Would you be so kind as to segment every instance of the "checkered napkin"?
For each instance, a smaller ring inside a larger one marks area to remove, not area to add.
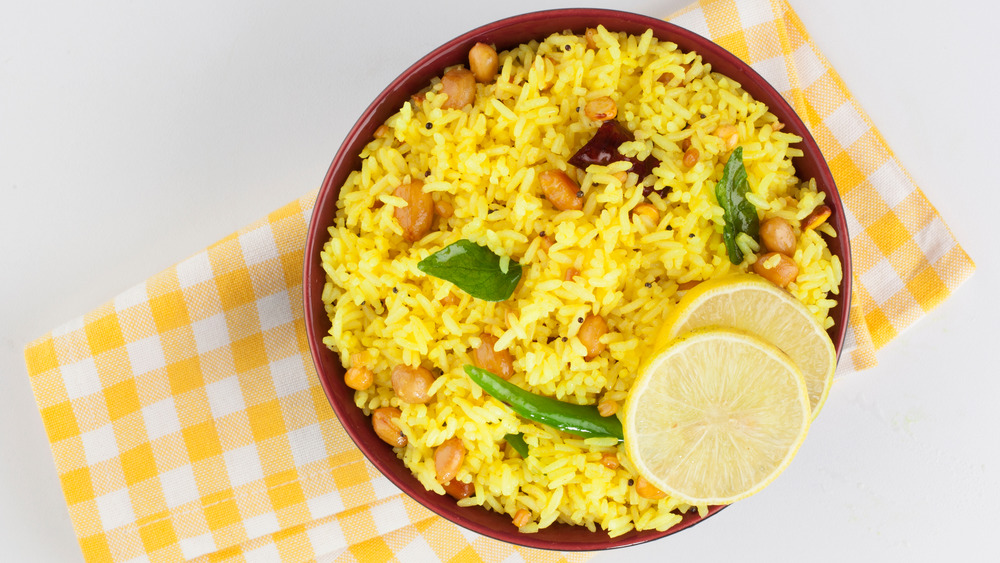
[[[301,298],[303,247],[315,191],[131,289],[97,309],[58,328],[26,347],[27,366],[79,543],[88,562],[201,560],[296,561],[580,561],[587,555],[529,550],[489,540],[444,521],[404,496],[362,457],[339,425],[318,382],[308,353]],[[875,365],[875,351],[945,298],[974,271],[973,264],[817,48],[789,6],[781,0],[715,0],[693,5],[671,20],[710,38],[748,62],[791,101],[814,135],[830,165],[845,204],[855,267],[855,294],[842,373]]]

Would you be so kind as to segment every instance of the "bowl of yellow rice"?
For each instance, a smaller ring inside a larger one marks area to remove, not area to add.
[[[304,303],[310,350],[323,387],[342,425],[371,463],[406,494],[442,517],[485,536],[529,547],[586,551],[632,545],[676,533],[723,508],[689,503],[647,488],[617,438],[568,431],[526,418],[473,382],[469,366],[486,369],[529,394],[593,409],[609,421],[621,416],[631,384],[662,323],[688,289],[703,281],[754,271],[780,285],[806,306],[840,351],[845,338],[850,296],[850,255],[842,204],[819,148],[789,104],[750,67],[709,40],[659,19],[609,10],[571,9],[525,14],[480,27],[442,45],[405,70],[365,110],[333,159],[312,214],[304,257]],[[748,189],[742,198],[754,206],[761,226],[760,236],[726,233],[717,187],[735,153],[742,156]],[[763,236],[775,222],[790,233],[792,248],[777,253]]]

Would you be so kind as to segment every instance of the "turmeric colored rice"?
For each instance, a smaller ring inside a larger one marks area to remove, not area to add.
[[[778,216],[792,224],[797,240],[793,258],[800,272],[788,288],[829,329],[842,267],[823,238],[837,236],[829,224],[805,231],[800,222],[825,200],[812,180],[796,178],[791,159],[803,154],[764,104],[754,100],[733,80],[713,72],[699,57],[647,32],[639,37],[597,28],[591,48],[584,37],[564,32],[499,53],[499,69],[493,83],[477,83],[474,104],[447,110],[439,78],[399,109],[361,153],[362,164],[342,186],[336,218],[321,257],[328,279],[322,296],[333,326],[323,342],[338,353],[345,367],[365,366],[374,374],[374,385],[355,392],[355,404],[367,413],[386,405],[401,409],[398,425],[408,442],[395,453],[427,489],[446,494],[435,473],[434,449],[456,435],[468,451],[454,479],[474,486],[474,493],[456,502],[514,516],[524,509],[531,515],[520,531],[531,532],[558,522],[604,529],[612,538],[632,530],[664,530],[676,524],[690,507],[671,498],[652,500],[637,495],[633,467],[615,438],[582,439],[519,417],[502,403],[486,395],[464,372],[485,333],[496,337],[495,351],[508,350],[514,360],[511,382],[530,392],[580,404],[623,405],[647,346],[654,341],[661,322],[692,283],[747,270],[764,251],[752,243],[742,265],[731,264],[722,237],[723,212],[713,191],[732,148],[716,132],[721,125],[735,124],[752,194],[748,195],[762,220]],[[420,272],[416,263],[460,238],[473,241],[524,266],[522,283],[509,299],[495,303],[475,299],[449,282]],[[625,161],[579,170],[566,162],[601,126],[583,114],[587,102],[607,95],[616,102],[617,120],[636,136],[618,150],[642,160],[652,155],[661,162],[648,178],[639,178]],[[392,194],[398,186],[419,178],[435,201],[453,209],[449,217],[439,213],[429,233],[408,242],[394,212],[407,202]],[[435,375],[428,404],[409,404],[396,397],[389,378],[393,367],[402,364],[427,368]],[[556,210],[540,191],[539,173],[551,169],[562,170],[579,183],[584,200],[581,210]],[[594,313],[607,321],[606,348],[592,360],[578,337],[579,320]],[[504,442],[504,435],[522,433],[531,453],[525,460]],[[682,161],[686,146],[697,148],[699,160],[690,168]],[[642,202],[655,206],[657,218],[631,211]],[[617,455],[617,468],[601,462],[608,453]]]

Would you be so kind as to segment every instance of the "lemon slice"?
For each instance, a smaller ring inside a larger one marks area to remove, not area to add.
[[[704,282],[689,290],[667,318],[659,334],[654,350],[660,350],[676,337],[696,328],[715,326],[736,328],[757,336],[781,349],[797,364],[806,380],[813,418],[817,415],[825,401],[831,387],[837,359],[834,346],[829,336],[805,305],[787,292],[761,277],[751,274],[743,274]]]
[[[754,494],[771,482],[790,462],[806,435],[810,421],[809,399],[801,372],[788,356],[775,347],[749,334],[727,329],[701,329],[674,341],[640,373],[630,391],[625,410],[624,442],[627,453],[641,475],[663,491],[690,504],[727,504]]]

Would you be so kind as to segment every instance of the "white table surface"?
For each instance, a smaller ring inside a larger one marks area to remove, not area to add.
[[[368,101],[421,54],[472,27],[516,13],[581,3],[510,0],[503,2],[280,2],[275,0],[200,2],[103,1],[85,2],[0,2],[0,503],[0,561],[82,561],[22,359],[24,344],[317,186],[339,144]],[[635,560],[781,561],[994,560],[1000,512],[1000,470],[998,337],[1000,333],[1000,252],[998,246],[1000,121],[996,107],[1000,50],[995,26],[1000,10],[993,2],[835,1],[792,0],[794,9],[978,266],[978,272],[955,295],[879,353],[879,367],[838,380],[823,412],[791,467],[767,490],[678,535],[642,546],[598,555],[594,561]],[[663,17],[686,5],[687,0],[626,0],[603,5]]]

